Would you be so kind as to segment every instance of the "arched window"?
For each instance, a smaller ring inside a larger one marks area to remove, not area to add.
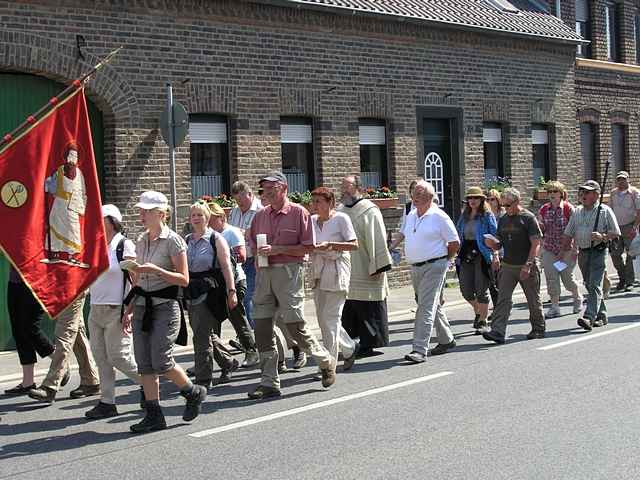
[[[424,179],[432,184],[435,190],[438,201],[441,208],[445,208],[444,201],[444,185],[443,162],[439,154],[435,152],[431,152],[426,155],[424,166]]]

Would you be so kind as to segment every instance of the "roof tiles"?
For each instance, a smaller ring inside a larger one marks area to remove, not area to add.
[[[440,23],[463,28],[495,31],[517,35],[535,36],[560,41],[579,42],[583,39],[560,19],[541,9],[538,2],[526,0],[511,0],[511,4],[519,9],[519,13],[511,13],[496,7],[488,0],[286,0],[285,3],[311,8],[344,9],[345,13],[360,12],[367,14],[376,14],[407,18],[430,23]]]

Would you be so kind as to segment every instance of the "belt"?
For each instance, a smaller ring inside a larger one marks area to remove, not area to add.
[[[448,255],[445,255],[440,257],[434,258],[420,262],[412,264],[410,265],[414,267],[419,267],[423,266],[428,263],[430,264],[436,262],[436,261],[448,258]]]

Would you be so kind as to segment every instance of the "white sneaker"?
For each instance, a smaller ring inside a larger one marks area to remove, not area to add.
[[[547,311],[545,314],[545,318],[549,319],[553,318],[560,317],[561,313],[559,307],[557,306],[551,306]]]
[[[573,308],[573,313],[576,314],[581,312],[582,308],[583,301],[583,297],[578,297],[575,301],[574,299]]]

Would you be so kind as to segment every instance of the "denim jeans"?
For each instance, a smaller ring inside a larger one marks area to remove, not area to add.
[[[254,259],[254,257],[251,257],[246,259],[246,260],[242,267],[246,276],[247,289],[243,300],[243,304],[247,319],[252,328],[256,328],[252,317],[253,305],[253,298],[255,290],[256,274]]]

